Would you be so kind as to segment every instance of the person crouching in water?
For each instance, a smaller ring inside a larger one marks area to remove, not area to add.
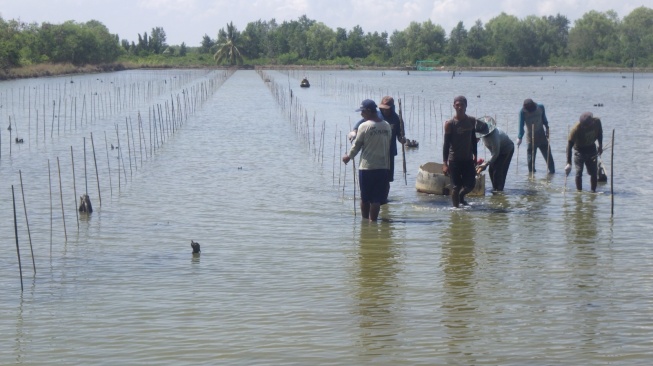
[[[578,191],[582,191],[582,180],[583,166],[587,167],[587,171],[590,176],[590,187],[592,192],[596,192],[598,170],[597,165],[598,156],[602,153],[602,148],[603,132],[600,118],[595,118],[591,112],[585,112],[580,116],[579,121],[572,128],[569,134],[566,152],[567,158],[567,164],[565,168],[565,173],[569,175],[571,168],[571,155],[572,147],[574,150],[574,162],[576,169],[575,183]],[[598,140],[598,150],[595,143]]]
[[[365,120],[359,127],[349,153],[343,156],[342,161],[346,164],[361,151],[361,156],[359,164],[359,184],[361,195],[360,205],[362,217],[371,221],[377,221],[381,203],[386,199],[386,190],[388,183],[390,152],[390,142],[392,135],[392,129],[389,123],[379,117],[376,104],[373,100],[365,99],[357,110]]]
[[[464,198],[466,194],[470,192],[474,189],[476,181],[476,176],[475,165],[477,154],[477,143],[475,133],[477,123],[476,118],[466,115],[467,101],[464,96],[459,96],[454,98],[454,102],[453,106],[456,112],[454,118],[445,122],[444,129],[443,160],[443,173],[450,176],[451,186],[452,186],[451,195],[453,207],[459,207],[460,204],[464,205],[468,205]]]
[[[484,144],[491,154],[490,159],[477,166],[476,171],[478,175],[489,166],[489,174],[492,184],[494,192],[499,192],[504,190],[506,178],[514,151],[514,144],[507,134],[496,127],[496,123],[494,119],[490,117],[484,117],[480,119],[485,122],[487,127],[476,133],[477,138],[481,138]]]

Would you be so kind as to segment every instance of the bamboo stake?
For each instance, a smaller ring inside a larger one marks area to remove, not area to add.
[[[65,239],[67,242],[67,233],[65,219],[65,214],[63,198],[63,193],[61,175],[61,171],[60,166],[59,157],[57,157],[58,173],[59,178],[60,196],[61,207],[62,213],[62,217],[64,229]]]
[[[94,145],[94,141],[93,136],[91,131],[90,135],[91,139],[94,162],[94,163],[96,174],[96,179],[98,191],[98,193],[99,203],[101,207],[101,194],[99,178],[99,174],[97,164],[96,153]]]
[[[19,174],[21,186],[21,192],[24,209],[26,224],[28,235],[31,253],[33,264],[34,274],[36,274],[35,262],[31,235],[27,213],[26,203],[25,198],[23,186],[22,174],[21,170],[19,170]]]
[[[610,178],[611,200],[611,217],[615,216],[614,215],[614,191],[613,187],[614,167],[614,159],[615,129],[613,129],[612,132],[611,145],[612,143],[611,154],[610,174]]]
[[[49,187],[50,209],[50,258],[52,255],[52,251],[53,231],[53,206],[52,193],[51,172],[50,165],[50,161],[48,158],[48,175]]]
[[[12,184],[12,191],[13,213],[14,220],[15,238],[17,254],[17,255],[19,267],[21,286],[21,293],[24,289],[23,285],[22,266],[20,256],[19,244],[18,237],[17,220],[16,211],[15,196],[14,191],[14,187]]]
[[[404,138],[405,140],[405,127],[402,114],[402,101],[400,97],[398,101],[399,107],[400,134],[403,142]],[[402,163],[404,179],[405,181],[405,185],[407,185],[406,159],[405,158],[405,145],[406,144],[402,143]]]
[[[356,169],[355,158],[352,158],[353,181],[353,191],[354,200],[353,198],[354,213],[354,217],[358,216],[357,215],[356,204]]]
[[[73,186],[75,205],[75,209],[77,225],[78,230],[79,232],[79,218],[77,197],[76,186],[75,168],[73,152],[73,148],[71,145],[70,149],[71,151],[71,155]]]
[[[110,187],[110,194],[112,198],[112,183],[110,167],[110,158],[108,150],[108,144],[106,132],[105,130],[104,134],[105,140],[105,149],[107,157],[108,172]]]

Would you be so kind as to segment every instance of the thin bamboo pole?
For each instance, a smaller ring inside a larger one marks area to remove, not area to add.
[[[74,163],[73,148],[72,146],[70,147],[71,153],[72,172],[73,188],[75,204],[75,209],[77,225],[78,230],[79,232],[79,215],[77,207],[78,207],[77,197],[76,186],[76,181]]]
[[[94,145],[94,141],[93,137],[92,132],[90,134],[92,147],[93,153],[94,163],[96,175],[96,179],[98,191],[98,192],[99,203],[101,207],[101,192],[100,185],[98,168],[97,164],[96,153]]]
[[[52,252],[53,232],[53,206],[52,191],[51,172],[50,165],[50,161],[48,158],[48,175],[49,187],[50,209],[50,257],[52,256]]]
[[[615,135],[615,129],[612,130],[611,147],[611,153],[610,174],[610,178],[611,200],[611,217],[615,216],[614,215],[614,187],[613,183],[614,173],[614,157]]]
[[[62,214],[63,225],[64,229],[65,239],[67,242],[67,234],[65,218],[65,214],[63,198],[63,192],[61,176],[61,170],[60,166],[59,157],[57,157],[58,174],[59,178],[60,198]]]
[[[18,235],[17,223],[16,208],[14,188],[14,187],[12,184],[12,194],[13,210],[15,238],[17,254],[20,275],[21,287],[21,293],[24,289],[23,285],[22,266],[20,256],[19,244]]]
[[[23,185],[22,174],[21,170],[19,170],[19,174],[21,186],[21,192],[23,204],[26,223],[26,227],[27,229],[30,247],[33,264],[34,275],[35,274],[36,274],[35,262],[33,248],[31,235],[28,218],[25,198]]]

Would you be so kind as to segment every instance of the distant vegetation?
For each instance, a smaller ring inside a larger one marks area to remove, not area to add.
[[[441,26],[428,21],[421,23],[413,22],[405,29],[379,33],[366,33],[358,24],[349,30],[342,28],[332,29],[305,16],[278,24],[275,20],[250,22],[241,32],[231,23],[218,30],[216,39],[205,34],[198,47],[188,47],[185,42],[180,45],[167,45],[165,29],[158,27],[137,36],[137,41],[121,40],[98,21],[30,24],[0,18],[0,74],[16,73],[18,67],[23,69],[45,64],[62,64],[78,67],[93,65],[123,64],[117,67],[195,67],[221,65],[302,65],[360,67],[413,67],[418,60],[434,60],[431,65],[452,67],[544,67],[548,66],[605,67],[632,67],[634,59],[637,67],[653,67],[653,9],[640,6],[622,19],[613,11],[602,12],[590,11],[572,25],[564,15],[519,18],[503,13],[484,24],[479,20],[468,29],[461,21],[447,34]]]

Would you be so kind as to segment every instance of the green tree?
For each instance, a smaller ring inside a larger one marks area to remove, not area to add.
[[[623,18],[622,27],[624,54],[624,58],[629,59],[634,57],[640,59],[648,59],[648,62],[653,62],[653,9],[647,8],[642,6],[633,10],[630,14]]]
[[[149,49],[155,54],[160,54],[167,48],[166,39],[166,33],[162,27],[156,27],[152,29],[151,36],[149,40]]]
[[[519,18],[502,12],[499,16],[490,19],[486,25],[490,47],[493,50],[494,56],[500,65],[513,66],[518,66],[522,65],[522,54],[527,50],[520,49],[519,45],[523,46],[525,42],[522,42],[524,35],[520,34],[524,29],[520,24]]]
[[[227,30],[221,29],[218,38],[220,39],[217,52],[214,54],[214,58],[217,64],[221,64],[228,60],[229,65],[240,64],[243,62],[243,57],[238,47],[239,38],[240,34],[231,21],[227,26]]]
[[[188,52],[187,47],[185,43],[186,42],[182,42],[179,49],[179,56],[183,57],[186,56],[187,52]]]
[[[306,36],[308,48],[308,57],[312,60],[324,60],[333,58],[335,54],[336,34],[332,29],[328,27],[323,23],[315,23],[309,27]]]
[[[450,34],[447,44],[447,54],[455,57],[463,53],[463,47],[466,42],[468,35],[468,33],[463,24],[463,22],[458,22],[457,26],[453,28]]]
[[[364,37],[365,35],[362,28],[358,25],[357,25],[348,33],[346,43],[346,52],[345,56],[348,56],[352,58],[365,58],[369,53],[365,46],[366,46]]]
[[[388,32],[383,32],[379,34],[377,31],[373,33],[368,33],[365,38],[369,52],[370,56],[373,56],[381,61],[387,61],[390,56],[390,51],[388,43]]]
[[[404,62],[413,64],[418,60],[433,58],[438,59],[444,52],[446,38],[446,34],[443,28],[439,25],[435,25],[429,20],[422,23],[412,22],[404,31],[393,33],[390,40],[394,55],[399,57],[402,63]]]
[[[605,62],[619,62],[621,57],[619,33],[620,22],[617,15],[614,11],[603,12],[591,11],[586,13],[579,19],[575,21],[574,26],[570,31],[569,36],[569,49],[571,56],[580,61]]]
[[[199,49],[199,53],[202,54],[206,54],[211,52],[211,50],[215,45],[215,41],[214,41],[206,34],[205,34],[202,39],[200,48]]]
[[[464,54],[469,57],[475,59],[480,59],[488,55],[489,51],[488,45],[489,39],[488,33],[485,29],[482,22],[479,20],[477,20],[474,26],[471,27],[464,42],[462,46]]]
[[[21,31],[21,24],[15,21],[6,22],[1,16],[0,19],[0,69],[5,70],[10,68],[20,66],[20,55],[21,43],[18,37]]]

